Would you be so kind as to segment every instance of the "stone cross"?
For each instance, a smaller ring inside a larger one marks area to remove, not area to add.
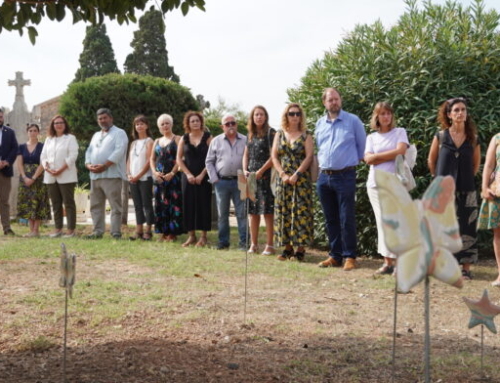
[[[17,102],[19,102],[25,105],[23,87],[26,86],[30,86],[31,84],[31,80],[27,80],[23,79],[23,72],[18,71],[17,73],[16,71],[16,76],[15,80],[8,80],[8,85],[11,86],[15,86],[16,88],[16,95],[15,97],[14,110]]]

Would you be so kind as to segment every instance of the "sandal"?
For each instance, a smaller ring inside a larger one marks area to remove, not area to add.
[[[195,247],[205,247],[207,244],[207,238],[202,236],[196,244]]]
[[[472,280],[473,278],[472,279],[472,274],[470,270],[462,270],[462,279],[465,280]]]
[[[305,256],[305,252],[303,251],[296,251],[294,255],[289,259],[294,260],[295,260],[299,262],[303,262]]]
[[[283,250],[282,254],[277,256],[277,259],[281,261],[285,261],[285,260],[289,259],[294,256],[294,254],[293,250],[290,250],[286,249],[284,250]]]
[[[253,254],[258,252],[258,245],[256,244],[251,244],[251,245],[248,251],[248,254]]]
[[[182,247],[187,247],[196,243],[196,237],[194,236],[189,236],[187,240],[182,244]]]
[[[266,256],[275,254],[275,250],[274,246],[268,245],[267,244],[263,252],[262,251],[262,255],[266,255]]]
[[[131,241],[140,240],[138,239],[143,239],[143,235],[145,234],[142,233],[136,232],[134,236],[129,237],[129,240]]]
[[[150,232],[145,232],[142,237],[142,240],[146,241],[150,241],[152,238],[152,232],[148,231]]]
[[[386,275],[393,274],[394,272],[394,268],[392,265],[384,264],[382,264],[384,265],[377,270],[376,270],[374,274],[377,275]]]

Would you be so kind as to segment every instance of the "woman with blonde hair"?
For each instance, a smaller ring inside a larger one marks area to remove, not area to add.
[[[212,186],[208,181],[208,177],[205,162],[211,138],[210,133],[205,131],[203,115],[199,112],[190,111],[185,114],[183,122],[185,133],[180,141],[177,154],[177,163],[179,167],[183,172],[182,179],[183,208],[184,222],[184,228],[188,233],[188,239],[182,244],[183,248],[194,244],[198,247],[203,247],[207,245],[207,233],[211,228],[211,208]],[[200,238],[197,242],[196,230],[200,230],[202,233]]]
[[[247,144],[243,156],[243,169],[247,178],[250,173],[255,173],[256,181],[256,201],[248,200],[248,212],[250,216],[250,229],[251,245],[248,253],[254,253],[258,252],[258,237],[260,222],[260,216],[263,215],[266,227],[266,245],[262,254],[267,255],[274,254],[274,244],[273,240],[274,232],[273,228],[274,212],[274,196],[271,189],[271,168],[273,167],[271,155],[271,149],[276,131],[269,126],[269,116],[267,110],[262,106],[258,105],[253,108],[249,116],[247,126],[248,131]]]
[[[311,243],[313,236],[313,217],[312,190],[309,168],[313,157],[314,145],[312,137],[306,130],[305,123],[306,119],[302,108],[299,104],[291,103],[285,109],[282,116],[282,130],[276,134],[272,149],[272,160],[279,177],[276,188],[275,205],[275,224],[274,228],[276,241],[279,246],[285,246],[282,254],[278,256],[278,260],[284,261],[288,259],[303,260],[305,255],[305,247]]]
[[[438,120],[442,128],[436,134],[432,142],[428,158],[428,166],[432,176],[444,176],[449,175],[454,178],[456,187],[455,192],[455,200],[456,212],[463,246],[460,252],[454,254],[462,269],[463,280],[469,280],[473,278],[470,269],[471,264],[476,263],[478,258],[477,239],[477,228],[478,206],[477,195],[474,178],[479,169],[481,157],[479,142],[475,125],[467,109],[467,101],[463,98],[453,98],[444,102],[440,107],[438,113]]]
[[[378,193],[376,186],[374,172],[375,169],[395,174],[396,168],[395,159],[397,155],[404,155],[409,145],[406,130],[402,128],[395,127],[395,121],[393,108],[388,102],[380,102],[376,104],[371,117],[370,126],[374,132],[367,136],[364,159],[370,167],[367,183],[367,193],[375,216],[378,235],[378,252],[384,259],[384,264],[375,273],[380,275],[389,274],[393,274],[396,264],[396,256],[388,250],[384,239],[382,225],[381,212]]]

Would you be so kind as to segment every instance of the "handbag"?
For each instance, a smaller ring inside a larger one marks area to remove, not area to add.
[[[415,180],[412,173],[410,166],[402,155],[398,154],[395,159],[396,169],[396,175],[408,192],[415,188],[416,184]]]

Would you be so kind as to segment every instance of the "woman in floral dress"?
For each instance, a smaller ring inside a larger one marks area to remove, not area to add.
[[[162,136],[154,141],[151,155],[150,164],[152,170],[154,183],[154,190],[155,232],[163,235],[159,241],[175,241],[178,235],[184,232],[183,226],[182,205],[181,176],[178,172],[179,168],[176,161],[177,151],[180,137],[173,133],[173,120],[171,116],[167,114],[162,114],[158,119],[157,123]]]
[[[275,204],[275,236],[277,244],[284,247],[282,254],[278,256],[279,260],[295,259],[299,261],[303,261],[305,254],[305,246],[309,245],[313,237],[313,217],[312,190],[309,168],[313,158],[313,140],[311,135],[307,133],[305,125],[305,117],[302,108],[299,104],[292,103],[287,106],[282,116],[282,131],[276,134],[272,150],[272,158],[274,166],[279,175],[276,189]]]
[[[247,125],[248,133],[247,145],[243,157],[243,168],[247,177],[251,172],[255,173],[257,187],[256,188],[256,201],[248,200],[249,205],[251,246],[248,253],[256,253],[258,250],[258,235],[260,223],[260,215],[263,215],[266,227],[266,246],[262,254],[267,255],[274,254],[274,232],[273,228],[274,212],[274,196],[271,189],[271,174],[272,162],[270,149],[272,145],[276,131],[269,126],[269,118],[267,110],[260,105],[253,108],[250,114]]]

